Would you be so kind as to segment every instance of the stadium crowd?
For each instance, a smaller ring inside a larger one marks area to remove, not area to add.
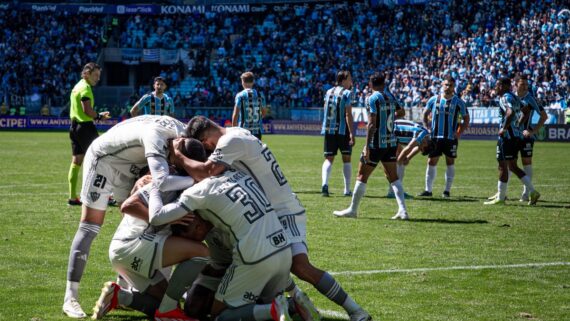
[[[459,1],[371,8],[364,4],[337,3],[333,5],[295,6],[294,12],[289,11],[242,15],[208,13],[204,14],[148,16],[123,16],[118,19],[118,29],[108,43],[121,47],[142,48],[189,49],[186,72],[179,72],[177,67],[167,69],[162,76],[169,80],[171,92],[177,106],[232,106],[234,94],[239,90],[239,75],[245,70],[251,70],[258,75],[256,86],[266,93],[268,103],[273,106],[300,107],[321,106],[324,93],[332,86],[336,72],[344,67],[350,69],[355,80],[354,97],[361,104],[367,92],[366,79],[372,70],[388,71],[392,91],[408,106],[423,106],[434,92],[439,91],[441,80],[448,73],[458,79],[457,89],[469,106],[489,106],[491,102],[491,89],[500,75],[529,74],[535,96],[544,104],[568,100],[568,76],[570,65],[570,12],[561,11],[565,1],[496,1],[484,0],[479,2]],[[4,35],[1,44],[0,63],[2,71],[1,95],[30,95],[35,93],[49,97],[66,96],[77,77],[73,71],[84,61],[92,60],[104,44],[101,40],[102,16],[68,17],[64,14],[55,14],[49,19],[39,19],[33,13],[17,14],[13,11],[2,12],[0,20]],[[190,93],[180,93],[175,86],[185,77],[196,77],[199,81]],[[22,52],[33,53],[24,59],[17,59]],[[77,32],[64,32],[78,26]]]

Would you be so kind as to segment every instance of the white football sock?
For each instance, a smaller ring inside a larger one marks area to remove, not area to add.
[[[359,204],[366,191],[366,188],[367,184],[360,181],[356,180],[352,197],[350,208],[352,211],[356,212],[359,206]]]
[[[535,190],[533,185],[531,181],[529,176],[527,174],[520,179],[526,188],[529,192],[530,193],[534,192]]]
[[[525,165],[523,166],[526,176],[528,176],[530,181],[532,182],[532,165]],[[523,195],[528,196],[530,192],[530,190],[524,184],[523,191]]]
[[[508,182],[503,182],[499,180],[498,182],[499,200],[505,200],[507,192]]]
[[[73,298],[78,299],[78,296],[79,282],[69,281],[67,281],[66,286],[65,296],[64,300],[67,301]]]
[[[328,183],[332,167],[332,162],[331,162],[327,159],[326,158],[322,166],[322,186],[327,185],[328,185]]]
[[[426,175],[425,190],[429,192],[432,192],[432,189],[435,178],[437,174],[437,167],[428,165],[426,169]]]
[[[350,193],[350,183],[351,179],[352,167],[350,162],[346,163],[343,163],[343,167],[344,185],[344,194],[346,194]]]
[[[454,179],[455,173],[455,169],[454,165],[448,165],[446,170],[445,177],[445,182],[446,186],[445,187],[445,191],[450,192],[451,187]]]
[[[399,213],[401,211],[406,211],[406,208],[404,194],[404,190],[402,184],[400,180],[395,181],[391,183],[392,191],[393,189],[398,205],[399,209]]]
[[[398,178],[402,183],[405,173],[405,165],[398,163],[397,164],[397,172]]]

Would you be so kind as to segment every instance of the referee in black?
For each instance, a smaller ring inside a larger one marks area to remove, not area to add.
[[[71,140],[72,154],[72,160],[68,175],[69,187],[69,194],[68,205],[82,205],[77,193],[78,178],[84,155],[91,143],[99,136],[93,120],[108,119],[110,116],[108,110],[97,114],[94,109],[94,98],[92,88],[99,82],[101,73],[101,67],[97,64],[93,62],[89,62],[83,68],[81,75],[82,79],[74,86],[70,96],[70,112],[71,124],[69,134]]]

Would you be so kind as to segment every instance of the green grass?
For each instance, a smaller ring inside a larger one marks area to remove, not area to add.
[[[336,219],[331,211],[347,207],[351,199],[342,196],[342,172],[339,157],[334,164],[330,185],[331,197],[324,199],[320,194],[322,155],[322,138],[301,136],[268,136],[263,137],[274,152],[293,189],[306,207],[308,215],[308,239],[312,264],[331,272],[452,267],[457,266],[506,265],[534,263],[570,262],[570,144],[536,143],[534,162],[534,184],[543,195],[537,206],[529,207],[518,203],[521,181],[513,180],[509,187],[510,199],[506,206],[483,207],[484,198],[496,192],[497,176],[494,141],[461,141],[456,167],[456,177],[450,201],[439,198],[443,187],[444,161],[440,162],[433,200],[411,200],[407,202],[412,220],[403,222],[388,219],[398,210],[394,199],[385,199],[387,183],[380,170],[372,174],[357,220]],[[61,313],[69,248],[79,220],[80,209],[66,207],[67,175],[70,159],[69,140],[66,133],[30,132],[0,132],[0,320],[65,320]],[[378,320],[570,320],[570,265],[536,267],[419,271],[365,274],[340,274],[335,276],[347,292]],[[108,245],[120,218],[117,208],[110,208],[101,233],[93,245],[87,269],[81,284],[81,304],[89,312],[104,282],[115,277],[108,260]],[[425,158],[417,156],[407,168],[404,186],[412,195],[421,192],[424,183]],[[331,311],[343,311],[305,283],[299,282],[320,309]],[[142,314],[134,312],[118,311],[110,314],[108,320],[143,320]],[[358,151],[353,156],[353,173],[357,170]],[[363,138],[358,138],[355,151],[361,150]]]

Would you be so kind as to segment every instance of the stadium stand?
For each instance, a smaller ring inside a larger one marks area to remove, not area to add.
[[[109,16],[99,15],[84,15],[69,17],[62,13],[52,13],[49,19],[40,19],[33,13],[18,14],[12,9],[0,9],[0,25],[3,29],[0,56],[1,75],[0,96],[10,104],[19,97],[34,97],[38,106],[65,101],[71,87],[78,77],[73,71],[85,61],[94,60],[103,47],[183,49],[190,53],[178,65],[164,66],[162,76],[168,80],[170,93],[178,106],[232,106],[234,94],[239,90],[239,75],[245,70],[253,70],[258,76],[257,87],[264,91],[269,105],[294,108],[320,106],[323,94],[333,83],[338,68],[350,68],[355,80],[355,100],[362,102],[366,92],[366,75],[378,70],[389,72],[392,91],[408,106],[423,106],[429,97],[439,90],[440,79],[448,73],[458,79],[458,91],[470,106],[491,106],[490,91],[499,75],[528,74],[536,96],[544,104],[568,100],[568,77],[570,65],[570,13],[563,12],[565,0],[544,1],[477,1],[430,2],[426,4],[370,7],[364,3],[296,6],[294,11],[242,15],[218,13],[197,14]],[[142,88],[139,95],[149,88]]]

